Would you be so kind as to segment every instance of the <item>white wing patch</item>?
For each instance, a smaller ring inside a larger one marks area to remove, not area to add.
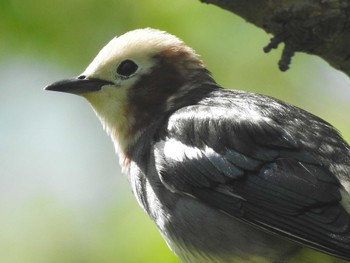
[[[186,159],[191,159],[200,157],[203,154],[201,150],[195,147],[191,147],[184,144],[174,139],[167,139],[169,140],[159,142],[163,145],[163,148],[164,154],[167,158],[172,159],[181,162],[185,160]]]
[[[345,210],[350,214],[350,194],[344,190],[340,190],[342,198],[341,203]]]

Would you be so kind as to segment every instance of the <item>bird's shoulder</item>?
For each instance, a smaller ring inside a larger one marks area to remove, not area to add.
[[[224,148],[231,148],[249,155],[254,155],[262,153],[260,148],[264,148],[264,153],[277,154],[276,152],[288,149],[298,149],[293,152],[297,155],[302,151],[308,151],[312,155],[318,156],[321,151],[323,157],[332,161],[339,159],[339,154],[350,154],[349,146],[342,138],[338,131],[330,124],[324,120],[300,108],[269,96],[237,90],[230,90],[219,88],[202,95],[193,104],[182,107],[171,113],[163,124],[159,134],[164,137],[178,139],[186,144],[199,146],[205,144],[220,152]]]
[[[306,125],[311,125],[311,122],[328,127],[327,123],[315,118],[311,115],[298,108],[272,98],[258,94],[235,90],[216,89],[211,92],[206,94],[194,104],[182,107],[171,114],[163,124],[160,135],[164,137],[178,139],[188,145],[194,145],[198,146],[206,144],[219,152],[221,147],[231,148],[253,154],[254,149],[259,147],[262,144],[274,148],[272,146],[283,148],[294,148],[298,147],[298,140],[300,136],[300,127]],[[334,132],[331,127],[328,132]]]

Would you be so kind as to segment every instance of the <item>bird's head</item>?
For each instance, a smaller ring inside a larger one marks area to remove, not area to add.
[[[99,117],[107,132],[111,135],[114,142],[125,151],[132,143],[153,120],[160,118],[180,105],[184,103],[183,97],[191,90],[204,82],[213,81],[197,54],[182,41],[176,37],[163,31],[147,28],[131,31],[113,39],[104,47],[81,75],[76,78],[56,82],[46,87],[46,90],[66,92],[83,96],[89,101]]]

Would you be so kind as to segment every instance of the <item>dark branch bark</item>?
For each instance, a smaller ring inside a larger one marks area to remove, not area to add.
[[[275,36],[264,50],[267,52],[282,42],[286,44],[279,64],[281,70],[287,70],[291,58],[295,52],[303,52],[320,56],[335,68],[340,70],[350,76],[350,0],[200,0],[201,2],[213,4],[230,11],[238,15]]]

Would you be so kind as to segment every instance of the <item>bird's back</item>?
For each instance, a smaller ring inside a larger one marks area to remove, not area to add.
[[[331,125],[317,117],[300,109],[266,96],[238,91],[215,89],[201,100],[179,109],[153,127],[157,128],[144,133],[150,138],[142,138],[143,144],[135,148],[138,162],[133,167],[133,189],[140,203],[154,220],[171,248],[186,262],[235,262],[234,259],[245,260],[249,262],[284,262],[287,258],[295,256],[300,252],[301,244],[341,257],[350,258],[350,220],[349,209],[341,201],[350,194],[344,187],[349,180],[350,148]],[[151,157],[142,164],[140,155]]]

